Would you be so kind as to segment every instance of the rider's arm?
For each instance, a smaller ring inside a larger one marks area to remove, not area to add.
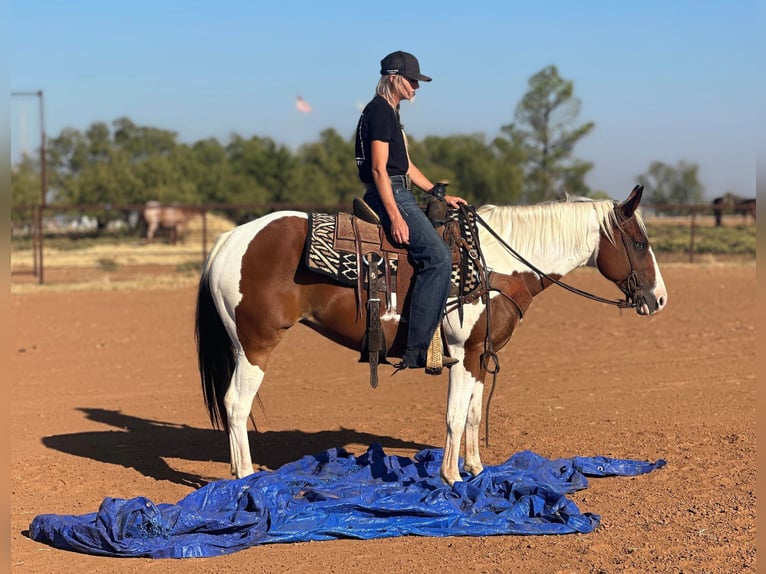
[[[412,181],[416,186],[428,193],[434,186],[430,181],[410,160],[409,174]],[[464,199],[457,196],[445,195],[444,200],[449,206],[454,208],[461,204],[468,204]]]
[[[394,241],[401,244],[407,244],[409,241],[409,232],[408,227],[401,214],[395,201],[391,185],[386,166],[388,161],[389,143],[379,140],[371,140],[371,169],[374,182],[382,203],[391,222],[391,236]]]

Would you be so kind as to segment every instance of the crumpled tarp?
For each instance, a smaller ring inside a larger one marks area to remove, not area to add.
[[[410,535],[433,536],[468,536],[588,533],[599,525],[599,515],[581,512],[565,494],[587,488],[587,476],[634,476],[664,466],[665,461],[647,462],[600,457],[577,457],[551,461],[530,451],[518,452],[501,465],[485,467],[484,472],[449,487],[439,477],[442,449],[426,449],[411,458],[387,455],[376,442],[359,458],[340,448],[301,458],[274,471],[262,471],[241,479],[215,481],[191,493],[175,504],[156,504],[144,497],[129,499],[106,498],[96,513],[74,516],[45,514],[35,517],[30,526],[30,538],[59,548],[91,554],[124,557],[183,558],[225,555],[255,545],[284,542],[317,541],[342,538],[368,539]]]

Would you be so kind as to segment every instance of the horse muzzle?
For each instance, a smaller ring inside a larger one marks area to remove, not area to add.
[[[667,299],[667,295],[663,283],[650,290],[641,287],[635,274],[631,273],[619,286],[626,296],[625,307],[634,307],[638,315],[652,315],[660,311],[665,306]]]
[[[667,294],[661,289],[656,289],[651,291],[647,291],[642,289],[636,289],[631,293],[626,293],[626,298],[630,306],[634,307],[638,315],[652,315],[662,310],[666,304],[667,298]]]

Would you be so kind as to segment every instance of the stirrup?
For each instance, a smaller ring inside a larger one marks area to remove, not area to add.
[[[457,359],[443,355],[443,348],[441,334],[441,326],[438,325],[427,350],[425,370],[427,374],[436,375],[440,375],[444,367],[449,368],[460,362]]]

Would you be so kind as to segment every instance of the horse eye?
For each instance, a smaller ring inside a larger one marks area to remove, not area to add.
[[[633,243],[636,249],[644,250],[647,246],[647,243],[638,241]]]

